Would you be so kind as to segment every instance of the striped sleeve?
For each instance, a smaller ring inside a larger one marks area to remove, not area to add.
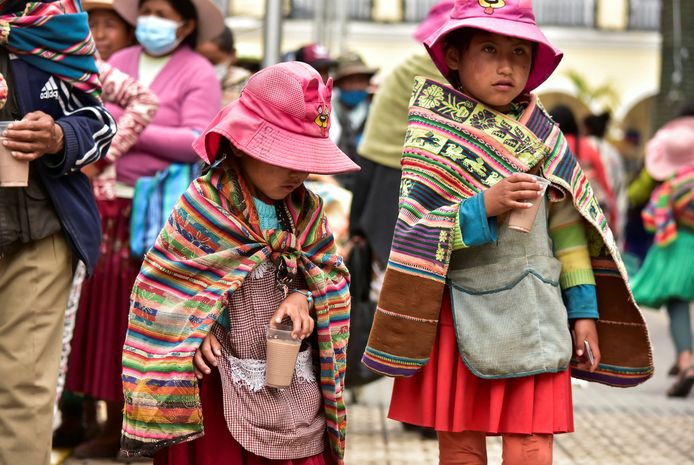
[[[568,200],[551,204],[549,220],[549,233],[552,240],[555,257],[561,262],[562,268],[560,279],[561,289],[567,289],[571,287],[588,284],[595,285],[595,280],[592,269],[584,223],[579,213]]]

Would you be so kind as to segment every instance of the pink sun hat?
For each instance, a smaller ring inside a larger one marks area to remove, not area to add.
[[[538,44],[530,74],[524,92],[530,92],[540,85],[552,74],[559,64],[563,56],[561,51],[553,47],[549,41],[537,26],[532,7],[532,0],[457,0],[448,20],[443,26],[431,34],[424,42],[433,61],[444,76],[450,76],[450,70],[446,64],[444,54],[445,38],[449,33],[462,28],[473,28],[517,38],[531,41]]]
[[[328,136],[330,124],[332,79],[324,84],[319,73],[307,63],[293,61],[280,63],[261,70],[250,77],[239,98],[222,109],[199,138],[193,144],[194,151],[207,163],[212,164],[224,137],[234,146],[248,155],[263,162],[280,167],[316,174],[335,174],[361,170],[359,166],[340,150]]]
[[[432,6],[429,11],[425,19],[421,21],[413,33],[413,37],[417,42],[422,43],[434,32],[438,30],[450,17],[450,13],[455,3],[455,0],[442,0]]]
[[[650,176],[657,181],[663,181],[670,177],[681,168],[687,166],[694,166],[694,117],[681,117],[672,121],[659,130],[653,138],[648,142],[645,152],[645,167]]]

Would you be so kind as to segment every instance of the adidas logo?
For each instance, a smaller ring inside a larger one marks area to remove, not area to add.
[[[40,95],[40,99],[49,99],[58,98],[58,93],[57,86],[55,82],[53,77],[51,76],[48,81],[44,85]]]

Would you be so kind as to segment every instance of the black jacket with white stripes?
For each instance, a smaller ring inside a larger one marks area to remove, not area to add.
[[[50,115],[64,131],[64,152],[62,158],[55,156],[45,156],[33,162],[34,168],[40,177],[57,213],[66,236],[77,258],[84,262],[90,273],[98,257],[101,234],[101,228],[98,211],[89,181],[79,169],[105,156],[116,131],[115,121],[98,100],[50,74],[29,65],[22,60],[13,57],[10,62],[13,76],[15,94],[22,115],[35,111],[42,111]]]

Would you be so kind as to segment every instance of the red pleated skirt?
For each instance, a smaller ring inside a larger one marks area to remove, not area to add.
[[[514,434],[553,434],[573,431],[573,410],[570,375],[569,370],[525,377],[493,380],[478,378],[466,367],[459,355],[448,290],[445,289],[438,330],[429,363],[412,377],[395,379],[389,413],[389,418],[403,422],[448,432],[479,431],[494,435],[507,433]]]
[[[141,260],[132,259],[129,252],[131,199],[118,199],[97,201],[102,223],[102,235],[101,254],[92,276],[83,283],[71,347],[66,380],[66,390],[82,393],[97,399],[118,402],[123,402],[121,375],[122,369],[122,349],[127,329],[130,294],[141,265]]]
[[[217,370],[213,369],[211,374],[206,376],[201,384],[200,393],[203,412],[203,422],[205,435],[195,440],[175,445],[161,450],[154,457],[154,465],[333,465],[334,462],[327,446],[324,453],[305,458],[289,460],[273,460],[258,456],[244,449],[233,437],[230,433],[224,416],[223,395],[221,379]]]

